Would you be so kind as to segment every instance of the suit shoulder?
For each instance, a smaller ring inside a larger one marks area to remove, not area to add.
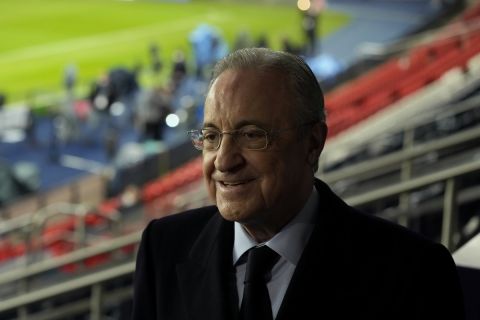
[[[367,247],[373,248],[377,248],[382,251],[399,253],[403,251],[405,254],[410,255],[422,252],[426,249],[430,249],[439,245],[439,244],[421,234],[396,223],[388,220],[353,209],[350,216],[355,226],[354,233],[361,244]]]
[[[152,220],[149,224],[146,229],[148,229],[155,233],[162,232],[173,233],[184,230],[183,231],[195,229],[201,229],[218,210],[215,206],[206,206],[208,207],[203,207],[189,210],[173,214],[169,216],[164,217]]]
[[[369,251],[376,252],[383,250],[390,252],[394,250],[416,251],[422,247],[429,247],[433,242],[422,235],[393,222],[364,212],[348,205],[345,201],[337,196],[326,184],[319,180],[316,180],[316,187],[322,199],[320,210],[324,212],[330,212],[330,214],[321,216],[321,223],[325,223],[324,231],[328,233],[335,229],[334,237],[338,237],[338,243],[343,243]]]
[[[153,257],[157,257],[153,260],[158,261],[166,259],[183,259],[188,253],[202,231],[215,214],[219,211],[213,206],[209,206],[177,213],[170,216],[152,220],[143,231],[142,238],[140,246]]]

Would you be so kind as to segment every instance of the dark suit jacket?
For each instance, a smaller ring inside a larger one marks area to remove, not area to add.
[[[298,264],[277,316],[277,320],[296,319],[422,319],[463,319],[463,300],[455,266],[450,254],[445,248],[395,224],[361,213],[345,204],[322,181],[315,181],[320,200],[317,224]],[[232,265],[233,223],[223,220],[216,207],[212,206],[189,211],[152,221],[144,231],[138,254],[136,270],[133,319],[185,320],[190,319],[220,320],[237,319],[238,301],[234,269]]]

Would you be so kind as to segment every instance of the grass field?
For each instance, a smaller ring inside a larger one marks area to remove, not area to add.
[[[209,1],[205,0],[180,3],[160,1],[76,0],[0,0],[0,25],[0,91],[6,94],[8,103],[21,100],[32,94],[61,91],[64,70],[66,65],[73,64],[78,68],[79,83],[85,86],[111,67],[119,65],[130,67],[139,63],[148,65],[148,47],[150,43],[157,43],[161,49],[160,54],[166,65],[162,71],[165,76],[174,49],[180,49],[187,52],[187,58],[191,60],[188,36],[200,23],[207,23],[219,29],[230,45],[239,31],[248,31],[254,39],[263,33],[267,34],[272,47],[279,48],[281,37],[287,36],[297,43],[303,42],[299,15],[294,0],[291,5],[275,5],[246,3],[229,1]],[[348,22],[348,16],[337,12],[325,11],[322,17],[321,33],[326,35]],[[148,77],[143,74],[142,81],[148,82]]]

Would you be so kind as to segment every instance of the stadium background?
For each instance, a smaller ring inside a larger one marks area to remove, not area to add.
[[[478,1],[330,0],[316,17],[315,50],[308,50],[303,14],[295,1],[130,1],[92,0],[84,1],[0,1],[0,107],[0,317],[7,319],[128,319],[134,255],[140,231],[150,219],[174,213],[183,209],[209,203],[202,185],[199,155],[186,139],[185,131],[201,123],[202,100],[212,63],[227,52],[241,46],[264,45],[301,54],[313,68],[326,92],[331,132],[317,175],[331,183],[350,203],[407,226],[447,246],[455,255],[464,280],[469,319],[479,319],[478,286],[479,278],[471,252],[480,229],[479,152],[479,60]],[[167,110],[153,133],[135,116],[147,110],[154,100]],[[102,94],[105,83],[116,84],[114,97]]]

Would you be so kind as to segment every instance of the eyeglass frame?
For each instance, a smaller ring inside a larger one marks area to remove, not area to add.
[[[190,138],[194,147],[195,148],[200,151],[215,151],[219,149],[223,140],[223,135],[227,134],[231,135],[236,144],[237,140],[238,134],[243,128],[232,130],[225,131],[221,131],[215,128],[203,128],[201,129],[197,129],[186,131]],[[304,126],[313,125],[321,121],[320,120],[316,120],[301,124],[294,127],[278,129],[269,130],[259,127],[255,125],[251,125],[257,129],[264,132],[266,140],[264,147],[260,148],[251,148],[241,147],[247,150],[258,151],[267,149],[270,144],[272,137],[276,134],[282,131],[286,131],[293,130],[300,128]],[[204,149],[202,141],[202,147],[200,148],[196,145],[193,137],[195,133],[200,136],[204,136],[202,130],[209,130],[216,131],[219,135],[219,140],[218,144],[215,148],[211,149]],[[243,127],[247,127],[247,125]]]

